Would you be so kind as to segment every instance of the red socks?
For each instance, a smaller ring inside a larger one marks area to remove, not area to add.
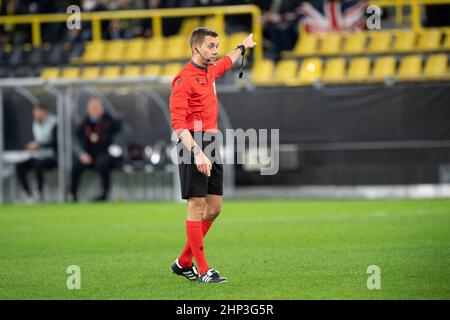
[[[183,267],[187,267],[192,265],[192,258],[194,257],[197,263],[199,270],[200,274],[207,272],[208,266],[205,257],[203,244],[203,240],[212,224],[212,221],[191,221],[187,220],[186,223],[187,236],[188,240],[179,258],[179,264]]]

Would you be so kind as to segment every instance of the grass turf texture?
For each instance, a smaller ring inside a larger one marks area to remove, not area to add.
[[[195,283],[170,273],[169,267],[181,250],[185,242],[185,205],[171,203],[99,204],[19,206],[0,206],[0,299],[443,299],[450,299],[450,200],[419,201],[226,201],[222,215],[212,227],[206,239],[206,252],[210,266],[219,269],[223,275],[229,278],[229,283],[216,285]],[[70,265],[78,265],[81,269],[81,290],[68,290],[66,268]],[[365,272],[370,264],[381,267],[381,290],[368,290],[366,285],[369,275]]]

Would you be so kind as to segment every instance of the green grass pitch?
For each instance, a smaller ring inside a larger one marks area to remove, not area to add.
[[[5,205],[0,207],[0,299],[443,299],[450,299],[450,200],[304,201],[225,201],[222,214],[213,226],[205,241],[207,258],[211,267],[217,268],[230,281],[225,284],[199,284],[171,274],[169,267],[181,250],[185,242],[185,205],[180,203],[129,203],[17,206]],[[69,265],[78,265],[81,271],[81,290],[69,290],[66,286],[67,277],[66,270]],[[367,268],[371,265],[379,266],[381,273],[381,290],[367,289]]]

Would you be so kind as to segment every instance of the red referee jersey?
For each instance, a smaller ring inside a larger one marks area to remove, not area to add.
[[[172,120],[172,129],[178,132],[182,129],[187,129],[194,132],[194,122],[201,122],[201,131],[217,131],[218,108],[218,104],[215,87],[215,79],[223,75],[233,64],[231,59],[226,55],[213,65],[206,67],[202,67],[195,64],[191,61],[185,65],[183,69],[176,75],[172,82],[172,93],[170,99],[170,108]]]

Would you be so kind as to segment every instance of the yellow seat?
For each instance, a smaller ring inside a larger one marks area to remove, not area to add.
[[[449,73],[447,72],[448,68],[448,59],[447,54],[436,54],[428,57],[425,64],[424,70],[424,74],[425,78],[430,79],[444,79],[449,78]]]
[[[274,62],[271,60],[262,60],[262,61],[254,65],[251,76],[251,81],[257,85],[266,85],[271,84],[272,79],[274,70]]]
[[[102,77],[108,79],[119,78],[120,76],[121,70],[120,66],[107,66],[103,69],[102,76]]]
[[[387,79],[392,78],[395,76],[395,72],[396,62],[395,57],[391,56],[386,56],[382,57],[379,57],[375,62],[372,75],[372,80],[377,81],[383,81]]]
[[[377,54],[382,53],[388,52],[391,50],[391,46],[393,34],[393,32],[389,31],[369,31],[368,34],[370,41],[368,47],[368,52]]]
[[[168,63],[163,69],[161,76],[161,81],[166,82],[171,82],[174,77],[180,72],[183,66],[183,64],[179,63]]]
[[[303,60],[298,75],[298,84],[303,85],[309,85],[314,83],[320,80],[322,75],[322,60],[319,58],[311,58]]]
[[[191,58],[191,52],[190,48],[189,41],[186,37],[182,36],[173,36],[165,39],[166,48],[164,54],[162,58],[165,60],[185,60]]]
[[[304,33],[303,35],[300,35],[299,39],[298,39],[293,51],[295,56],[308,56],[316,54],[317,47],[319,38],[316,36],[317,35]]]
[[[60,74],[60,69],[58,68],[44,68],[41,73],[41,77],[45,80],[52,80],[58,78]]]
[[[186,36],[190,36],[191,32],[196,28],[201,26],[201,22],[200,18],[185,18],[182,22],[180,28],[178,32],[178,35],[186,37]]]
[[[105,43],[104,52],[104,61],[109,63],[114,62],[123,62],[124,58],[124,53],[126,45],[126,41],[122,40],[113,40]]]
[[[396,52],[406,52],[413,51],[414,49],[416,38],[416,34],[411,30],[397,30],[395,34],[395,40],[394,44],[393,49]]]
[[[350,55],[363,53],[365,51],[367,38],[365,32],[354,32],[356,33],[352,33],[348,34],[345,40],[343,51],[346,54],[352,54]]]
[[[140,61],[160,61],[163,59],[164,45],[164,38],[154,37],[156,38],[152,38],[144,43],[144,50],[143,50],[141,55],[139,56],[137,60]]]
[[[365,81],[369,80],[370,68],[370,59],[366,57],[359,57],[357,58],[353,58],[350,62],[346,80],[350,82],[358,82]]]
[[[344,58],[333,58],[328,60],[325,66],[325,68],[323,76],[323,81],[326,83],[336,83],[344,80],[345,78],[345,67],[346,63]]]
[[[329,33],[322,35],[320,45],[319,53],[322,55],[334,55],[339,53],[341,49],[342,34],[340,33]]]
[[[242,32],[238,32],[228,36],[224,39],[220,40],[220,41],[219,47],[221,47],[221,45],[224,52],[221,53],[225,54],[235,50],[238,45],[242,44],[243,40],[248,36],[248,33]],[[249,54],[251,50],[246,50],[246,55],[248,55]],[[222,46],[222,42],[223,42],[224,46]],[[255,41],[259,41],[257,40],[254,38]],[[219,39],[220,39],[220,35],[219,34]]]
[[[274,82],[278,84],[293,84],[297,82],[296,75],[297,75],[298,63],[296,60],[281,60],[277,65],[275,72],[274,78]]]
[[[225,30],[223,28],[224,26],[220,24],[219,18],[218,18],[215,16],[209,16],[204,19],[202,25],[205,27],[215,31],[216,32],[220,35],[221,35],[225,34]]]
[[[410,55],[403,57],[403,58],[400,64],[400,65],[397,77],[398,80],[416,80],[421,78],[422,74],[422,57],[419,55]]]
[[[434,51],[439,49],[441,40],[442,32],[438,29],[425,29],[419,33],[419,38],[417,48],[420,51]]]
[[[136,38],[127,42],[124,51],[123,59],[124,61],[133,62],[141,61],[142,59],[142,55],[144,54],[145,44],[145,40],[142,38]]]
[[[77,67],[66,67],[62,72],[62,78],[67,79],[75,79],[80,77],[80,69]]]
[[[124,68],[123,75],[125,77],[138,77],[142,76],[142,67],[137,65],[132,65]]]
[[[156,77],[160,76],[161,72],[161,65],[157,64],[152,64],[144,66],[143,71],[143,75],[147,77]]]
[[[103,41],[95,41],[91,42],[88,42],[85,47],[85,50],[82,56],[81,61],[81,62],[86,63],[99,63],[103,62],[104,56],[104,51],[105,45]]]
[[[85,67],[81,73],[81,78],[86,79],[96,79],[99,77],[100,73],[100,68],[97,66],[93,66],[89,67]]]
[[[442,45],[442,49],[448,51],[450,51],[450,28],[445,28],[444,31],[444,41]]]

